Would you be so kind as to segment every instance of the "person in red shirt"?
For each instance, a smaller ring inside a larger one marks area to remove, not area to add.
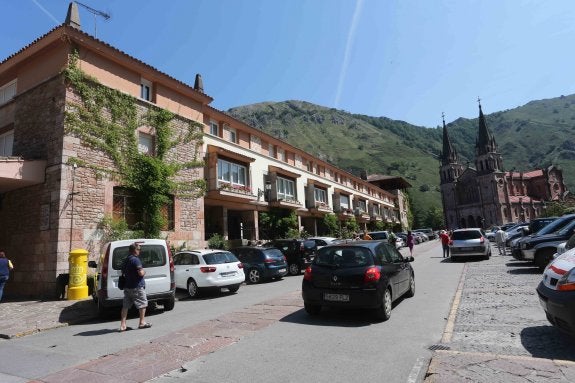
[[[443,250],[443,258],[448,258],[449,256],[449,245],[451,240],[449,235],[445,230],[441,230],[440,235],[440,239],[442,244]]]

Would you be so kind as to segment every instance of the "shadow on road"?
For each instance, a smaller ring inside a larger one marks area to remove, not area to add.
[[[565,334],[553,326],[543,326],[527,327],[522,330],[520,335],[522,344],[527,351],[534,357],[549,359],[554,359],[575,361],[575,338]]]
[[[324,307],[319,315],[308,315],[303,308],[280,319],[280,322],[286,322],[305,325],[339,327],[363,327],[378,323],[374,318],[373,313],[369,310],[352,309],[348,310]]]

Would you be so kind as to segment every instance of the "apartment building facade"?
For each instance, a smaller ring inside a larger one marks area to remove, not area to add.
[[[376,184],[355,176],[237,120],[209,105],[213,98],[204,93],[201,77],[197,76],[194,86],[188,85],[81,31],[76,5],[71,3],[65,23],[55,28],[0,63],[0,246],[15,263],[15,271],[5,293],[24,296],[55,296],[57,276],[68,272],[68,255],[70,250],[80,248],[88,249],[90,260],[98,260],[105,236],[101,229],[105,216],[137,221],[137,212],[130,211],[131,195],[122,178],[122,158],[131,148],[118,148],[107,141],[113,134],[87,139],[74,126],[89,126],[93,121],[80,113],[89,104],[66,70],[73,65],[94,86],[113,91],[119,99],[128,100],[138,125],[117,120],[113,106],[101,111],[102,117],[90,116],[101,123],[132,130],[133,142],[138,152],[153,156],[158,155],[161,129],[145,117],[163,110],[171,113],[169,130],[174,137],[196,137],[190,140],[178,140],[164,153],[166,158],[176,164],[201,163],[201,167],[184,167],[174,176],[180,184],[191,184],[200,180],[205,183],[205,193],[193,197],[174,191],[164,213],[167,220],[161,234],[176,248],[203,248],[212,234],[220,234],[226,239],[263,240],[259,220],[260,213],[276,209],[295,211],[300,228],[311,234],[322,234],[322,219],[327,214],[335,214],[339,220],[355,219],[362,228],[379,221],[404,226],[406,211],[398,197],[403,192],[385,190]]]

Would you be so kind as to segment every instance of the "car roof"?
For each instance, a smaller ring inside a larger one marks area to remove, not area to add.
[[[353,241],[342,243],[331,244],[324,247],[322,249],[338,247],[362,247],[372,249],[372,250],[379,245],[384,244],[382,245],[387,245],[389,244],[387,242],[379,240],[353,240]],[[392,246],[389,245],[391,248]]]
[[[229,252],[228,250],[220,249],[193,249],[191,250],[184,250],[176,252],[176,254],[190,252],[198,254],[203,255],[221,252]]]
[[[319,239],[324,240],[334,240],[338,238],[335,237],[311,237],[307,239],[310,240]]]
[[[482,231],[482,229],[480,228],[461,228],[463,229],[458,229],[454,230],[454,232],[469,231]]]

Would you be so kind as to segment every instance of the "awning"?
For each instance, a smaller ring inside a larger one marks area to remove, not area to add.
[[[21,188],[43,183],[45,179],[46,160],[25,160],[15,157],[0,157],[0,193],[3,193]]]

